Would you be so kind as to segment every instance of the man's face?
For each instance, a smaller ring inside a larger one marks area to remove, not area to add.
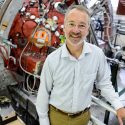
[[[67,16],[66,16],[64,24],[64,31],[66,39],[66,43],[71,45],[76,46],[82,44],[88,34],[89,30],[89,19],[88,15],[84,12],[79,11],[81,10],[74,9],[72,10],[71,10]]]

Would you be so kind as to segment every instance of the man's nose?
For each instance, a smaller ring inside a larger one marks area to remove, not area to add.
[[[73,32],[76,33],[80,33],[80,28],[78,26],[74,26],[73,28]]]

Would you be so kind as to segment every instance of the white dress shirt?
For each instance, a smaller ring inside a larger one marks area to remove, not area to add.
[[[44,64],[41,75],[41,83],[39,89],[37,98],[36,107],[39,116],[40,124],[41,125],[50,125],[48,116],[49,104],[53,105],[57,108],[66,112],[73,113],[84,110],[87,107],[91,104],[91,96],[93,88],[94,81],[96,81],[96,86],[100,89],[102,94],[114,107],[116,109],[123,107],[123,106],[119,100],[118,95],[114,90],[111,83],[110,78],[110,70],[108,65],[104,54],[102,50],[96,46],[88,43],[84,41],[84,45],[82,53],[78,59],[77,59],[70,55],[65,44],[63,46],[56,50],[48,56]]]

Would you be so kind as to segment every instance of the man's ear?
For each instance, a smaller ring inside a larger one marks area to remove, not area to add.
[[[88,29],[87,35],[89,35],[90,31],[90,26]]]

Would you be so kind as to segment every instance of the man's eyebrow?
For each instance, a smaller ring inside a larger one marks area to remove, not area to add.
[[[80,24],[82,24],[86,25],[86,23],[84,22],[80,22]]]
[[[74,21],[67,21],[70,22],[76,22]]]
[[[86,23],[84,22],[80,22],[80,24],[82,24],[86,25]],[[73,23],[76,21],[71,21],[73,20],[67,22],[72,22],[70,23],[74,22]]]

